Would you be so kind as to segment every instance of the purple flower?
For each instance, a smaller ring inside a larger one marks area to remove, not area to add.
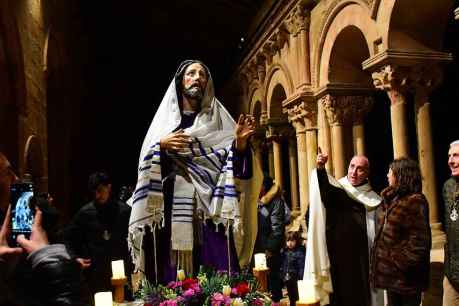
[[[202,292],[201,288],[198,283],[194,283],[196,284],[192,284],[190,288],[191,289],[193,289],[194,290],[196,294],[198,294]]]
[[[253,299],[252,305],[257,306],[263,306],[264,304],[264,303],[261,299],[257,298],[254,300]]]
[[[178,306],[178,304],[176,300],[167,300],[165,301],[160,303],[160,306]]]
[[[219,306],[223,305],[227,306],[231,305],[231,300],[229,297],[225,296],[221,293],[218,292],[213,294],[211,302],[212,306]]]
[[[182,286],[182,282],[181,281],[177,281],[177,282],[172,281],[168,283],[167,288],[174,289],[178,288],[176,287],[180,287]]]
[[[195,290],[194,290],[190,288],[190,289],[187,290],[182,293],[183,297],[188,298],[194,296],[196,294]]]

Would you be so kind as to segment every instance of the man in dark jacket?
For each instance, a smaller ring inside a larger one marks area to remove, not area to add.
[[[87,305],[82,297],[82,288],[79,268],[69,255],[64,245],[60,244],[49,245],[47,234],[42,225],[42,212],[37,209],[30,239],[20,235],[17,240],[20,247],[10,247],[7,242],[10,230],[10,209],[8,208],[5,215],[0,232],[0,306],[26,305],[30,306],[39,305],[53,306],[62,305],[72,305],[76,306]],[[17,179],[7,158],[0,152],[0,199],[8,201],[11,184]],[[27,258],[17,258],[22,253],[30,254]],[[0,207],[7,207],[9,205],[1,202]],[[20,271],[28,271],[27,275],[23,275]],[[29,281],[26,283],[20,281],[25,279]]]
[[[443,188],[443,193],[445,217],[444,219],[447,241],[445,248],[445,277],[443,283],[443,305],[454,306],[459,305],[459,226],[459,140],[451,142],[448,154],[448,162],[451,172],[451,178],[446,181]]]
[[[266,176],[264,177],[261,193],[261,197],[258,204],[258,232],[255,247],[255,252],[265,252],[267,259],[267,265],[270,270],[268,282],[269,287],[272,294],[272,298],[273,302],[278,303],[282,297],[282,281],[280,275],[280,270],[281,260],[280,251],[283,245],[284,237],[284,224],[285,216],[284,202],[281,196],[281,191],[279,186],[274,183],[272,177]]]
[[[75,257],[82,267],[90,289],[94,293],[101,291],[107,291],[111,290],[111,261],[118,260],[124,260],[125,269],[128,277],[131,274],[130,261],[127,243],[127,236],[128,224],[131,210],[129,206],[123,203],[111,198],[111,181],[106,173],[96,172],[89,177],[88,188],[92,196],[92,200],[80,209],[64,232],[64,239],[71,255]]]

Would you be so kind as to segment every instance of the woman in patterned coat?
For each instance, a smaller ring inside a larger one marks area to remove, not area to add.
[[[401,158],[393,161],[389,167],[388,178],[389,186],[382,191],[383,203],[378,207],[376,235],[375,241],[372,251],[371,270],[370,279],[373,287],[387,290],[389,306],[403,306],[420,305],[422,292],[428,288],[431,241],[431,234],[429,222],[429,214],[428,203],[422,192],[422,180],[418,164],[414,161],[407,158]]]

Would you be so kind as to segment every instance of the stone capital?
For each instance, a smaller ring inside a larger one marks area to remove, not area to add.
[[[403,67],[396,65],[389,64],[382,67],[379,70],[372,73],[373,83],[376,88],[381,90],[388,91],[394,90],[401,91],[408,89],[408,85],[410,72],[410,68]]]
[[[296,103],[290,106],[287,110],[289,121],[296,127],[295,125],[302,125],[302,128],[308,130],[317,128],[317,103],[314,101],[301,101],[301,100]]]
[[[291,12],[287,22],[290,33],[294,36],[296,36],[302,31],[307,31],[309,30],[310,22],[310,9],[302,3],[300,3],[293,8]]]
[[[454,10],[455,18],[457,20],[459,20],[459,7]]]
[[[279,142],[281,139],[290,137],[289,136],[290,132],[291,129],[288,124],[283,124],[285,125],[269,125],[267,130],[266,131],[266,139],[269,141]]]
[[[356,97],[352,96],[333,96],[328,94],[319,99],[319,103],[322,103],[326,114],[327,119],[330,125],[333,126],[343,125],[347,123],[352,119],[353,111],[353,103]]]
[[[387,91],[391,100],[391,104],[404,103],[404,96],[408,91],[413,92],[416,94],[427,95],[442,82],[442,71],[438,64],[421,63],[410,67],[405,67],[391,64],[384,66],[378,71],[372,73],[375,88]]]
[[[351,111],[351,116],[352,124],[355,125],[359,125],[363,124],[364,119],[371,109],[374,103],[374,101],[372,97],[368,96],[351,96],[353,97],[348,97],[352,100]]]
[[[421,92],[427,95],[431,93],[436,87],[442,83],[443,77],[443,73],[441,68],[437,65],[420,65],[414,66],[411,70],[410,76],[411,82],[411,89],[417,94]]]

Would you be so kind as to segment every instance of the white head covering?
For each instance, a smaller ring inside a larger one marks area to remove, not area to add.
[[[194,122],[193,126],[186,130],[186,134],[193,136],[202,136],[211,129],[234,132],[235,122],[224,107],[215,97],[213,81],[208,68],[201,62],[194,60],[188,60],[181,63],[174,78],[171,83],[153,119],[143,143],[139,161],[139,165],[150,148],[163,137],[169,134],[179,126],[181,121],[181,110],[179,104],[179,99],[177,85],[181,84],[183,73],[188,66],[194,63],[198,63],[206,69],[208,80],[201,104],[201,109]],[[193,135],[189,134],[193,131]]]

